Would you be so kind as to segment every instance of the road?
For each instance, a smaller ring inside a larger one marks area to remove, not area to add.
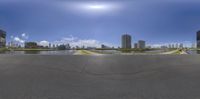
[[[4,55],[0,55],[0,99],[200,99],[200,78],[200,55],[129,55],[128,56],[122,55],[103,55],[99,56],[71,55]]]

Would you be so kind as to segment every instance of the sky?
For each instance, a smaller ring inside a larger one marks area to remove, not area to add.
[[[121,46],[121,35],[126,33],[132,35],[132,44],[140,40],[145,40],[147,44],[155,46],[158,45],[173,43],[195,43],[196,37],[196,33],[200,28],[200,1],[196,0],[0,0],[0,28],[7,32],[7,41],[15,41],[21,43],[29,41],[36,41],[42,44],[54,43],[58,44],[65,43],[69,43],[72,45],[101,46],[99,45],[104,44],[111,46]]]

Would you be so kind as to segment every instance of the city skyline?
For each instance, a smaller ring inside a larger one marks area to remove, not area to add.
[[[26,45],[26,43],[35,43],[40,47],[54,48],[56,46],[61,46],[63,45],[67,47],[68,49],[69,47],[76,48],[95,48],[126,48],[124,49],[137,48],[141,49],[148,48],[185,48],[183,47],[192,48],[199,48],[199,32],[198,30],[196,37],[196,43],[192,43],[190,46],[186,45],[186,43],[170,43],[160,44],[159,46],[147,45],[145,40],[139,40],[135,42],[132,42],[132,36],[126,33],[121,35],[121,47],[119,46],[105,45],[107,43],[102,43],[98,42],[99,44],[99,46],[88,45],[90,41],[84,42],[83,40],[79,40],[78,43],[73,41],[77,39],[73,37],[73,39],[65,38],[65,40],[63,41],[52,42],[44,41],[36,42],[38,41],[26,41],[28,38],[28,34],[27,36],[24,32],[21,36],[21,38],[25,38],[23,40],[19,38],[13,38],[19,41],[11,41],[6,43],[6,39],[4,39],[5,43],[8,47],[25,47]],[[6,36],[3,37],[6,38]],[[3,31],[2,29],[1,31]]]
[[[120,48],[120,47],[121,46],[121,48],[138,48],[142,48],[142,49],[146,47],[148,48],[150,47],[155,48],[159,48],[166,47],[171,48],[170,46],[175,46],[173,48],[179,48],[179,46],[188,47],[194,48],[194,47],[198,46],[198,39],[199,35],[198,34],[196,35],[197,39],[195,43],[187,42],[176,42],[166,43],[162,43],[155,45],[157,44],[146,44],[146,41],[139,39],[138,41],[134,41],[134,43],[131,38],[132,38],[132,35],[126,34],[128,33],[122,34],[121,41],[121,45],[117,45],[118,46],[111,45],[113,44],[99,42],[92,39],[86,40],[81,40],[77,38],[72,36],[72,35],[68,38],[63,38],[62,40],[58,41],[51,42],[43,40],[41,41],[28,41],[29,37],[26,33],[22,33],[21,36],[15,36],[17,37],[11,36],[12,40],[8,41],[5,39],[6,40],[5,43],[7,46],[13,46],[18,47],[16,46],[24,47],[26,42],[34,42],[41,46],[45,47],[51,45],[68,45],[68,44],[73,46],[70,47],[94,47],[99,48],[103,46],[101,45],[106,45],[108,47]],[[128,45],[130,47],[124,47],[122,46],[127,46],[127,44],[122,44],[128,41],[125,40],[126,38],[127,37],[123,38],[123,36],[127,36],[126,35],[130,37],[130,39]],[[199,33],[199,32],[200,31],[196,32]],[[137,46],[136,44],[137,42]],[[5,37],[6,39],[6,36]],[[135,47],[136,46],[138,47]],[[141,47],[142,46],[144,47]]]
[[[119,40],[122,34],[129,33],[133,38],[132,47],[135,42],[142,39],[146,41],[148,45],[152,45],[156,46],[167,45],[173,43],[187,43],[191,45],[196,42],[196,33],[200,28],[200,26],[198,22],[200,14],[198,13],[200,12],[198,4],[200,3],[199,1],[193,0],[189,2],[176,0],[174,1],[146,1],[148,0],[140,1],[98,1],[100,0],[92,1],[84,1],[86,2],[78,1],[47,1],[45,0],[41,2],[35,1],[23,2],[23,0],[18,0],[15,2],[5,0],[1,0],[0,3],[0,28],[7,32],[7,41],[15,40],[19,42],[30,41],[36,41],[41,43],[52,42],[64,42],[69,40],[73,43],[79,44],[83,43],[90,46],[90,45],[99,46],[102,44],[109,45],[117,47],[121,45],[121,41]]]

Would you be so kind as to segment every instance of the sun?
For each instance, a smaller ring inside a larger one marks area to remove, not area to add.
[[[88,8],[94,10],[101,10],[106,9],[106,6],[102,5],[88,5]]]
[[[68,4],[67,8],[70,10],[74,11],[75,13],[79,12],[82,13],[86,14],[84,13],[95,15],[100,15],[108,13],[113,13],[119,11],[121,9],[121,5],[117,3],[109,2],[74,2],[69,4]],[[65,6],[66,8],[66,5]]]

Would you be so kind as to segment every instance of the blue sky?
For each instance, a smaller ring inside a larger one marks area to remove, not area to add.
[[[200,1],[196,0],[137,0],[45,0],[41,1],[37,0],[0,0],[0,28],[7,31],[7,37],[8,41],[18,38],[17,41],[37,41],[58,42],[62,43],[67,42],[79,44],[82,42],[86,42],[82,44],[95,44],[97,45],[103,43],[110,45],[120,46],[121,39],[121,35],[125,33],[132,35],[133,43],[139,40],[145,40],[149,44],[161,44],[177,42],[195,42],[196,31],[200,30]]]

